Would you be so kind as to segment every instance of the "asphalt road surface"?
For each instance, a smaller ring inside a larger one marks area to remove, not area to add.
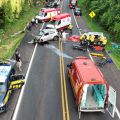
[[[59,49],[58,41],[50,41],[49,44],[43,46],[39,45],[38,46],[36,50],[32,65],[30,71],[25,89],[17,118],[17,120],[62,120],[63,116],[62,109],[61,91],[60,74],[59,54],[56,52],[58,47]],[[88,52],[78,51],[80,50],[73,50],[72,48],[72,44],[74,43],[68,42],[64,43],[63,42],[63,46],[64,52],[66,56],[64,56],[65,71],[66,79],[66,84],[68,100],[68,104],[70,117],[70,120],[79,120],[78,118],[78,114],[77,110],[75,106],[75,101],[74,97],[70,83],[67,78],[67,64],[71,62],[75,57],[80,56],[85,56],[89,57],[89,56]],[[119,98],[120,96],[120,90],[119,88],[120,84],[119,80],[120,76],[119,72],[114,64],[107,64],[105,67],[101,68],[101,69],[105,76],[109,84],[115,88],[117,92],[117,98]],[[33,45],[26,43],[32,39],[31,34],[32,33],[28,33],[25,37],[20,47],[20,51],[22,55],[24,55],[23,61],[24,65],[24,71],[22,72],[26,73],[27,67],[29,63],[34,47]],[[64,0],[64,3],[62,7],[63,8],[62,12],[65,13],[70,13],[72,16],[72,24],[74,25],[73,30],[73,34],[79,35],[79,30],[77,27],[84,30],[89,31],[89,29],[86,24],[82,17],[78,19],[78,17],[76,20],[78,24],[78,26],[76,26],[75,20],[73,16],[72,11],[68,6],[68,0]],[[82,113],[81,118],[81,120],[114,120],[119,120],[117,115],[115,113],[115,118],[113,119],[110,116],[107,111],[104,115],[104,113]],[[19,96],[19,92],[15,92],[12,97],[9,107],[8,112],[5,113],[0,115],[0,120],[10,120],[14,111],[18,96]],[[120,103],[117,99],[117,106],[120,111]],[[33,30],[36,34],[40,27],[36,29],[38,30]],[[95,57],[94,60],[96,60]]]

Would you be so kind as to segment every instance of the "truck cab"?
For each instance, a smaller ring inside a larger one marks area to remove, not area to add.
[[[51,18],[59,14],[60,14],[60,9],[56,8],[57,9],[53,8],[48,8],[50,9],[41,9],[41,10],[37,16],[36,15],[36,20],[37,18],[39,22],[47,22],[51,20]]]
[[[5,62],[1,61],[0,64],[0,113],[1,113],[7,110],[7,105],[11,94],[13,90],[19,89],[23,87],[22,86],[24,85],[24,76],[22,75],[16,75],[15,72],[15,67],[14,69],[16,62],[15,60],[11,60],[13,61]]]
[[[52,19],[47,25],[46,28],[53,29],[62,30],[68,28],[68,27],[71,23],[71,15],[67,13],[63,13],[65,14],[61,14],[54,17]]]
[[[116,91],[110,86],[108,84],[103,75],[99,69],[93,62],[93,61],[86,57],[78,57],[68,65],[68,75],[70,79],[71,87],[72,85],[74,95],[76,100],[76,103],[79,114],[79,119],[81,115],[81,112],[103,112],[107,109],[111,116],[114,117],[115,110],[116,104]]]

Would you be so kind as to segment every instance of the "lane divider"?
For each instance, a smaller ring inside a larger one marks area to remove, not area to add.
[[[25,88],[27,84],[29,75],[31,68],[34,58],[37,48],[38,44],[36,44],[31,58],[27,71],[25,78],[25,83],[21,90],[18,100],[15,110],[13,115],[12,120],[17,120],[17,118],[19,111],[22,100],[24,94]],[[42,30],[45,23],[43,23],[41,29],[39,30]]]
[[[62,102],[63,117],[63,120],[70,120],[70,115],[69,113],[68,102],[67,94],[66,85],[65,73],[64,69],[65,71],[64,66],[64,57],[62,56],[59,57],[60,61],[60,73],[61,87]],[[63,45],[61,40],[59,37],[59,48],[61,51],[62,53],[63,51]]]
[[[77,27],[79,30],[79,27],[76,19],[74,13],[72,8],[72,10],[73,16]],[[87,49],[88,54],[91,60],[95,63],[94,59],[93,58],[90,53],[89,49]],[[120,120],[120,113],[117,107],[116,108],[116,113],[118,116]],[[81,32],[79,31],[80,36],[81,34]]]

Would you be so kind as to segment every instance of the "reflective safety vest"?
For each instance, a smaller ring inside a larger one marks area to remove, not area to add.
[[[70,29],[74,28],[73,27],[71,23],[68,27]]]
[[[106,38],[104,39],[102,44],[105,45],[107,44],[107,39]]]
[[[90,36],[88,34],[86,39],[89,40],[90,40]]]
[[[81,40],[85,38],[84,34],[83,36],[82,34],[80,37]]]
[[[90,39],[92,43],[93,41],[94,43],[95,37],[93,34]]]

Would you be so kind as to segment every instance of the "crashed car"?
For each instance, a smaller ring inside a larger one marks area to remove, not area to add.
[[[58,40],[59,39],[57,30],[55,29],[42,29],[44,30],[40,30],[39,34],[34,37],[33,43],[43,43],[50,40]]]
[[[80,8],[76,7],[74,10],[74,15],[77,16],[82,16],[82,12],[81,12]]]

